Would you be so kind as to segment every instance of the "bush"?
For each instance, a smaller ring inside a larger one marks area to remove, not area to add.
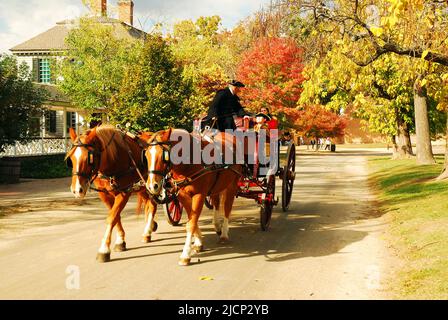
[[[32,115],[39,115],[41,111],[41,105],[44,98],[44,94],[42,90],[34,87],[29,70],[26,64],[17,65],[17,59],[13,56],[0,54],[0,152],[4,150],[7,146],[12,145],[17,141],[25,142],[29,137],[28,131],[29,129],[29,120]]]
[[[71,176],[71,171],[66,165],[64,161],[65,154],[54,154],[56,155],[37,156],[27,157],[21,158],[21,178],[47,179],[54,178],[58,178]]]

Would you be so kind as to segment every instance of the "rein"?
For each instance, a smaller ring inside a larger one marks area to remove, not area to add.
[[[114,131],[107,144],[99,151],[97,151],[95,145],[82,143],[78,138],[78,142],[72,145],[72,150],[67,154],[71,155],[73,150],[79,147],[83,147],[87,149],[89,153],[88,158],[89,163],[92,167],[89,173],[75,172],[71,175],[80,176],[89,179],[89,188],[95,191],[107,193],[113,191],[123,192],[127,193],[133,191],[138,184],[138,188],[139,188],[145,185],[145,181],[133,156],[128,144],[125,139],[126,133],[121,130],[122,134],[122,139],[127,148],[127,152],[133,166],[131,166],[127,171],[112,175],[107,175],[100,172],[99,168],[101,161],[101,154],[109,147],[113,140],[117,131]],[[135,170],[138,174],[140,179],[137,183],[132,183],[129,185],[120,188],[116,180],[126,176],[131,175]],[[98,189],[93,186],[93,181],[97,179],[109,180],[112,190],[104,189]],[[136,141],[140,147],[145,148],[141,144]],[[135,141],[135,135],[133,135],[134,139]],[[95,159],[99,159],[96,162]],[[66,157],[66,161],[67,159],[69,156]],[[90,158],[92,154],[92,159]]]
[[[165,196],[165,198],[161,200],[156,197],[153,197],[158,204],[168,202],[177,196],[178,192],[182,189],[208,174],[215,173],[219,173],[227,169],[231,170],[241,176],[241,174],[230,166],[232,165],[217,165],[205,166],[201,169],[190,176],[183,179],[176,180],[171,176],[172,164],[171,160],[168,161],[164,161],[169,163],[164,171],[156,170],[148,170],[148,174],[154,174],[162,177],[163,184],[163,188],[165,189],[171,190],[173,195],[169,195]],[[170,152],[173,144],[172,142],[164,141],[160,141],[156,140],[158,133],[156,133],[153,138],[149,142],[149,146],[162,146],[164,152]],[[211,189],[212,190],[218,179],[216,179]]]

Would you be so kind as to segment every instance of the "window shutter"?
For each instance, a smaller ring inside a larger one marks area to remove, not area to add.
[[[52,110],[50,112],[50,128],[49,132],[54,133],[56,133],[57,128],[56,125],[56,111]]]
[[[37,58],[33,58],[32,75],[32,81],[36,82],[40,82],[39,75],[39,59]]]

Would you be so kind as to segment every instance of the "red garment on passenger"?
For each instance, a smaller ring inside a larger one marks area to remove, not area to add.
[[[272,120],[267,121],[268,128],[271,129],[278,129],[278,120],[274,118],[270,119]]]

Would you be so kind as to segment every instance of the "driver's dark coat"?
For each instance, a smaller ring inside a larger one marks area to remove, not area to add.
[[[205,123],[211,126],[213,123],[212,118],[217,116],[217,121],[213,127],[221,131],[228,129],[236,129],[235,122],[234,124],[233,114],[242,117],[247,114],[240,103],[238,95],[233,95],[229,88],[227,88],[218,91],[213,100],[209,108],[208,112],[207,117],[203,119],[203,123]]]

